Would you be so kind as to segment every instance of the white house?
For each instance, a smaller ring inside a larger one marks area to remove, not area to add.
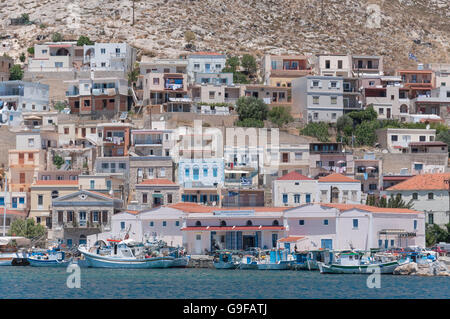
[[[303,175],[295,171],[293,171],[273,181],[272,193],[273,195],[273,205],[277,207],[286,206],[298,206],[301,204],[315,202],[319,201],[318,192],[318,181]]]
[[[392,195],[400,194],[402,199],[407,203],[411,200],[413,200],[413,209],[426,213],[426,222],[430,224],[437,224],[441,226],[450,223],[449,204],[449,184],[445,182],[450,180],[450,173],[437,173],[435,174],[422,174],[414,176],[404,181],[386,189],[384,193],[389,197]]]
[[[319,178],[318,183],[319,194],[316,196],[320,196],[319,201],[323,203],[348,203],[357,204],[361,203],[361,183],[360,181],[338,173],[335,173]]]

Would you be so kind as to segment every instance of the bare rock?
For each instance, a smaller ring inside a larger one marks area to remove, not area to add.
[[[413,262],[398,266],[394,271],[393,274],[396,275],[410,275],[414,274],[418,272],[418,267],[416,263]]]

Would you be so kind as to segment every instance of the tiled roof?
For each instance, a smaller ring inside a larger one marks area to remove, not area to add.
[[[319,178],[318,182],[356,182],[360,183],[360,181],[358,180],[353,179],[347,176],[337,173],[332,173],[332,174]]]
[[[148,179],[144,180],[139,184],[137,185],[177,185],[177,184],[167,179],[160,179],[156,178],[154,179]]]
[[[27,212],[22,210],[6,209],[6,215],[17,215],[25,217],[27,216]],[[0,209],[1,214],[3,214],[3,208]]]
[[[358,209],[374,213],[412,213],[417,214],[423,212],[416,211],[411,209],[401,208],[384,208],[359,204],[345,204],[325,203],[320,203],[321,206],[324,206],[336,208],[341,211],[345,211],[353,209]]]
[[[78,180],[37,180],[33,185],[33,186],[36,185],[40,186],[41,185],[52,185],[50,186],[57,185],[78,185]]]
[[[310,178],[299,173],[295,171],[293,171],[277,179],[278,180],[314,180]]]
[[[448,190],[449,185],[445,183],[445,180],[450,179],[450,173],[436,173],[434,174],[421,174],[410,178],[405,181],[386,189],[387,191],[404,190]]]
[[[228,207],[206,206],[195,203],[185,202],[180,202],[175,204],[169,205],[168,207],[180,210],[187,213],[211,213],[215,211],[225,211],[230,210],[228,211],[239,210],[253,210],[256,212],[281,212],[293,207],[233,207]]]

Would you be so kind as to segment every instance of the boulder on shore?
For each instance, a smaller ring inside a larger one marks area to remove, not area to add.
[[[416,263],[412,262],[402,265],[401,265],[396,268],[395,269],[393,273],[395,275],[410,275],[415,273],[418,271],[418,267]]]

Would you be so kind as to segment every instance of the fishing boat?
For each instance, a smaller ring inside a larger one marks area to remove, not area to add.
[[[238,266],[239,269],[258,269],[256,257],[252,255],[244,255],[241,259]]]
[[[45,253],[40,252],[36,253],[32,253],[28,258],[28,261],[31,266],[38,267],[66,267],[72,262],[72,258],[65,260],[65,252],[55,250],[51,250]]]
[[[381,274],[392,274],[395,268],[397,268],[401,264],[398,260],[393,261],[383,262],[372,262],[368,259],[364,260],[362,253],[354,252],[344,252],[346,253],[341,253],[334,263],[328,264],[323,263],[325,262],[318,262],[320,273],[349,274],[369,274],[373,273],[372,268],[379,267]]]
[[[291,264],[291,268],[295,270],[308,270],[308,262],[307,264],[308,256],[309,251],[304,251],[302,252],[296,252],[293,254],[293,258],[294,260]]]
[[[294,259],[288,259],[288,254],[287,250],[271,250],[269,253],[269,258],[263,255],[257,263],[257,269],[262,270],[285,270],[290,269],[290,266]]]
[[[327,264],[329,264],[333,262],[334,255],[332,251],[325,249],[321,249],[317,250],[312,250],[308,252],[307,259],[305,265],[306,267],[303,269],[312,270],[319,270],[319,268],[318,263],[321,262]]]
[[[8,266],[17,265],[28,264],[27,259],[27,253],[19,249],[18,247],[21,242],[29,242],[29,240],[23,237],[0,237],[0,266]]]
[[[137,243],[129,239],[124,240],[107,240],[110,242],[110,246],[104,247],[93,247],[89,249],[84,245],[79,246],[78,250],[85,258],[89,266],[95,268],[119,268],[136,269],[159,268],[167,268],[171,266],[175,258],[171,256],[151,256],[146,254],[144,245],[140,243]]]
[[[181,249],[176,248],[176,249],[171,252],[170,252],[169,256],[175,257],[171,265],[169,266],[172,268],[183,268],[187,267],[190,259],[190,256],[185,255],[184,251]]]
[[[228,251],[220,251],[222,252],[218,252],[218,256],[215,256],[215,260],[213,262],[214,267],[217,269],[235,269],[238,267],[239,263],[234,260],[232,252]]]

